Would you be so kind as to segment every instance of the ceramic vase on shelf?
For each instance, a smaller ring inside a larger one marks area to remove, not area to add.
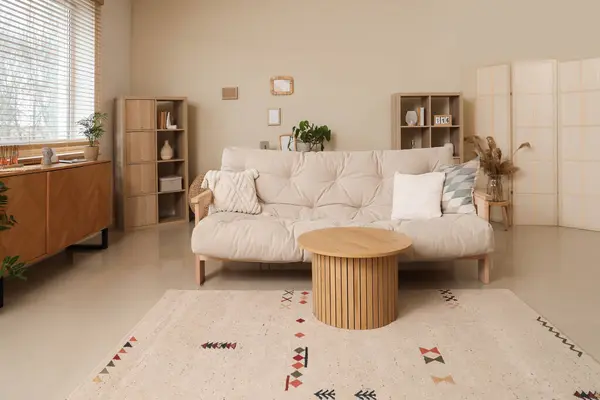
[[[418,120],[418,116],[416,111],[408,111],[406,114],[405,120],[408,126],[416,126]]]
[[[165,140],[163,147],[162,146],[160,154],[162,160],[169,160],[173,158],[174,152],[173,154],[173,149],[170,145],[168,140]]]
[[[491,201],[497,202],[505,200],[504,199],[503,184],[502,179],[502,175],[489,175],[488,177],[487,194],[491,196]]]

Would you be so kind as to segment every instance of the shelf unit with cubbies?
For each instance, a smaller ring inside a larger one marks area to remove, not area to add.
[[[189,210],[187,206],[187,193],[189,184],[188,165],[188,144],[187,101],[185,97],[123,97],[116,100],[115,177],[115,185],[117,220],[120,227],[127,230],[168,223],[189,221]],[[161,191],[160,178],[179,176],[183,185],[179,188]],[[170,112],[177,129],[166,129],[160,116],[163,111]],[[161,160],[161,150],[166,140],[173,149],[173,158],[166,160]]]
[[[392,149],[404,149],[421,148],[442,147],[448,143],[452,143],[454,150],[453,158],[455,163],[461,163],[464,159],[463,127],[464,123],[462,97],[461,93],[397,93],[392,95]],[[424,116],[421,126],[417,121],[417,125],[410,126],[406,121],[406,115],[408,111],[418,111],[424,108]],[[435,125],[435,115],[452,115],[452,125]]]

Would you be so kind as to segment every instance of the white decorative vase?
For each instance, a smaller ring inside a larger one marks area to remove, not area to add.
[[[408,111],[406,114],[405,120],[408,126],[416,126],[418,120],[418,116],[416,111]]]
[[[173,149],[170,145],[168,141],[169,140],[165,140],[163,147],[162,147],[160,155],[162,160],[169,160],[173,158]]]

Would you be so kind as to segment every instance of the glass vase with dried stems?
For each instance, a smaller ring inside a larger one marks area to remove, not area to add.
[[[473,144],[475,153],[477,154],[480,160],[480,164],[488,178],[487,192],[493,202],[504,201],[503,178],[511,176],[519,170],[514,164],[512,159],[518,151],[524,148],[531,148],[531,144],[527,142],[522,143],[513,153],[511,158],[503,158],[503,154],[501,149],[497,147],[496,143],[493,137],[489,136],[484,139],[488,148],[484,149],[481,144],[484,140],[480,137],[476,135],[464,139],[467,142]]]

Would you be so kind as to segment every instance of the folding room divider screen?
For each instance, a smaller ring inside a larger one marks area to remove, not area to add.
[[[600,59],[593,59],[558,63],[554,60],[529,61],[479,68],[477,79],[476,132],[479,136],[493,136],[504,152],[512,154],[519,144],[526,141],[531,142],[533,149],[518,153],[514,160],[520,170],[506,189],[514,204],[514,223],[520,225],[558,225],[585,229],[600,230],[600,212],[597,206],[600,200],[600,191],[596,171],[600,171],[600,114],[594,111],[600,109]]]

